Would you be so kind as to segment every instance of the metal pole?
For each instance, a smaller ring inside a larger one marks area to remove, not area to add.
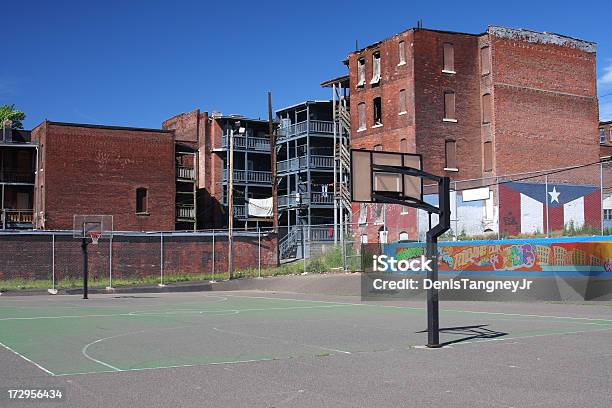
[[[228,189],[228,273],[229,279],[232,279],[233,259],[233,156],[234,134],[233,126],[230,130],[229,159],[229,166]]]
[[[88,299],[88,265],[87,242],[87,238],[83,237],[81,243],[81,247],[83,259],[83,299]]]
[[[307,270],[306,265],[306,259],[305,244],[305,240],[304,227],[305,229],[304,223],[302,223],[301,234],[301,242],[303,261],[303,271],[305,274]]]
[[[163,251],[163,242],[164,244],[163,237],[163,232],[160,232],[160,282],[159,287],[164,287],[163,274],[163,264],[164,260]]]
[[[52,290],[55,291],[55,236],[53,232],[52,235]]]
[[[336,108],[336,84],[332,84],[332,94],[333,116],[333,151],[334,155],[333,172],[333,189],[334,215],[334,228],[333,232],[334,236],[334,245],[338,244],[337,243],[338,223],[338,199],[339,197],[336,191],[338,185],[337,166],[337,155],[339,154],[339,150],[337,144],[337,127],[338,125]]]
[[[546,204],[545,208],[546,212],[546,237],[549,237],[549,228],[550,230],[549,223],[549,213],[548,194],[548,175],[545,175],[545,191],[546,189],[545,196],[545,200]]]
[[[113,245],[113,237],[112,232],[109,238],[109,287],[107,287],[108,290],[112,290],[112,265]]]
[[[261,233],[259,225],[257,228],[258,232],[258,278],[261,278]]]
[[[458,239],[458,196],[457,187],[457,183],[455,180],[454,185],[455,202],[454,215],[453,213],[455,220],[455,241],[459,240]]]
[[[212,233],[212,274],[210,282],[212,283],[216,282],[215,279],[215,231],[213,228]]]
[[[600,163],[600,208],[601,228],[601,234],[603,237],[604,233],[604,224],[605,216],[604,218],[603,199],[604,201],[603,194],[603,163],[604,162]]]
[[[496,177],[496,184],[497,204],[497,237],[499,241],[501,238],[501,221],[500,217],[501,211],[501,204],[499,192],[499,177]]]

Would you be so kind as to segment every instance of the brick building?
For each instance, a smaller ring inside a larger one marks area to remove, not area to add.
[[[391,151],[417,152],[423,154],[424,170],[449,177],[453,180],[476,180],[462,185],[463,189],[483,187],[491,183],[483,178],[576,165],[598,161],[599,147],[596,142],[598,123],[598,103],[596,93],[595,44],[561,35],[491,26],[484,33],[472,34],[423,29],[410,29],[360,50],[350,53],[346,61],[350,73],[352,147]],[[499,220],[513,220],[521,210],[515,206],[504,206],[504,192],[491,189],[475,205],[482,214],[471,232],[503,231],[516,232]],[[578,184],[593,184],[597,181],[591,173],[574,174],[571,180],[550,180]],[[415,225],[416,213],[412,210],[402,212],[410,225]],[[359,218],[360,209],[354,205],[354,221]],[[463,202],[463,194],[458,192],[452,199]],[[400,230],[389,236],[391,240],[399,239]],[[403,221],[387,218],[388,225]],[[504,208],[512,209],[515,214],[504,214]],[[519,228],[520,233],[530,232]]]
[[[34,205],[36,209],[34,224],[37,229],[72,229],[74,214],[108,214],[114,216],[114,230],[130,231],[175,230],[175,145],[173,132],[163,130],[65,123],[45,121],[32,130],[32,141],[38,144],[39,152]]]
[[[605,121],[599,123],[599,129],[598,129],[600,148],[600,157],[612,156],[612,121]]]
[[[271,156],[268,122],[263,120],[246,118],[240,115],[232,115],[210,114],[197,110],[179,114],[163,122],[162,128],[174,131],[177,143],[193,148],[198,165],[196,182],[197,196],[197,207],[196,216],[198,228],[224,228],[228,225],[227,209],[228,205],[229,165],[230,135],[234,132],[233,210],[234,216],[234,228],[269,227],[272,223],[272,217],[256,217],[249,213],[249,203],[251,199],[260,200],[272,197]]]

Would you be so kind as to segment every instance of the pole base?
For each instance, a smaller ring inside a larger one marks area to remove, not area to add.
[[[48,293],[52,295],[57,295],[58,291],[57,289],[48,289]]]
[[[108,292],[114,292],[115,288],[114,290],[114,287],[110,286],[108,286],[104,289]]]
[[[426,344],[426,347],[429,348],[441,348],[444,346],[441,344]]]
[[[161,283],[157,285],[157,286],[162,288],[166,286],[166,285]]]

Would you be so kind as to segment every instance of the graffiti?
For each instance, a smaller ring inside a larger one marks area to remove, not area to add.
[[[558,241],[547,239],[536,239],[519,242],[505,241],[492,241],[488,243],[439,245],[438,250],[438,263],[441,271],[571,271],[577,271],[582,274],[596,274],[606,272],[612,272],[612,242],[608,241]],[[418,257],[425,252],[425,246],[416,244],[399,244],[394,247],[394,251],[398,259],[410,259]]]

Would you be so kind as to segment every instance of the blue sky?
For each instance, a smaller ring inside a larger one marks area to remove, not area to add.
[[[34,127],[46,118],[50,120],[159,128],[163,120],[177,113],[198,108],[257,117],[267,117],[266,92],[272,90],[275,109],[307,99],[330,98],[329,91],[318,86],[321,81],[346,73],[341,62],[357,43],[364,46],[415,25],[420,18],[427,28],[479,33],[491,24],[559,33],[597,42],[598,84],[601,118],[612,119],[612,37],[609,25],[598,13],[607,8],[607,2],[491,2],[438,1],[434,2],[382,1],[310,1],[306,2],[226,1],[177,1],[123,2],[15,1],[2,5],[4,44],[3,62],[0,66],[0,103],[13,103],[27,114],[25,128]]]

